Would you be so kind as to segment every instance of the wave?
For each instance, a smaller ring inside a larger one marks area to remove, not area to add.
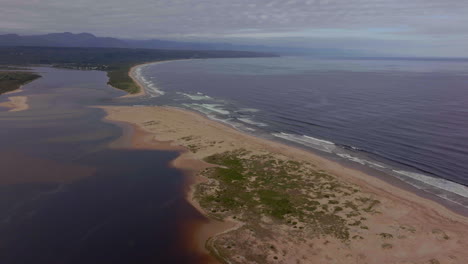
[[[250,118],[249,118],[243,117],[245,118],[236,118],[239,120],[243,122],[248,124],[257,126],[262,127],[264,127],[269,126],[267,124],[260,122],[255,121]]]
[[[375,162],[349,154],[347,150],[355,151],[359,151],[359,148],[351,146],[346,146],[346,148],[342,148],[342,145],[337,145],[334,143],[326,140],[320,139],[305,135],[296,135],[282,132],[280,133],[273,133],[274,136],[282,138],[291,141],[329,153],[335,154],[344,159],[355,162],[360,164],[378,169],[383,169],[388,168],[382,164]]]
[[[150,97],[156,97],[164,95],[165,93],[157,87],[155,83],[147,79],[143,76],[142,71],[144,68],[148,66],[148,64],[146,64],[137,67],[134,72],[134,76],[137,80],[139,83],[143,85],[147,95]]]
[[[324,140],[319,139],[312,137],[304,135],[297,135],[281,132],[279,133],[272,133],[273,136],[277,137],[298,143],[316,149],[330,153],[332,153],[336,149],[336,145],[332,142]]]
[[[341,153],[337,153],[337,155],[348,160],[359,163],[359,164],[369,166],[374,168],[385,169],[386,167],[384,165],[364,159],[348,154]]]
[[[240,108],[242,109],[235,111],[240,113],[245,112],[257,112],[261,111],[259,109],[251,108]]]
[[[206,115],[208,118],[214,121],[220,122],[230,126],[236,129],[243,131],[252,131],[250,132],[256,131],[255,129],[248,127],[240,123],[231,121],[234,119],[230,118],[226,119],[219,118],[213,115],[207,114],[209,115]]]
[[[407,183],[419,189],[427,191],[433,194],[456,203],[460,204],[457,200],[450,197],[450,193],[458,195],[468,199],[468,187],[442,178],[437,178],[419,173],[411,172],[402,170],[392,169],[382,164],[346,153],[348,151],[359,151],[359,149],[348,145],[347,148],[341,148],[332,142],[304,135],[296,135],[282,132],[280,133],[272,133],[274,136],[301,144],[302,145],[330,153],[336,154],[338,156],[347,160],[385,172],[390,170],[392,175],[393,175]],[[429,190],[424,185],[447,192],[445,193],[440,193]],[[419,184],[415,183],[416,180]]]
[[[218,104],[182,104],[185,106],[190,108],[201,112],[208,115],[209,114],[215,113],[223,115],[228,115],[231,113],[230,112],[220,107],[224,105]]]
[[[463,197],[468,198],[468,187],[457,183],[440,178],[437,178],[418,173],[399,170],[391,170],[396,174],[400,175],[400,179],[405,180],[401,176],[407,177],[437,188],[448,192],[457,194]]]
[[[337,144],[337,146],[341,147],[341,148],[349,150],[356,151],[366,152],[366,151],[360,148],[352,146],[341,144]]]
[[[194,94],[183,93],[181,92],[177,92],[177,94],[179,94],[189,98],[189,99],[197,101],[206,100],[213,100],[213,98],[207,95],[205,95],[202,93],[198,93],[194,95]]]

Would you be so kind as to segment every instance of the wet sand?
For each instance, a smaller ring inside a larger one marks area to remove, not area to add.
[[[10,108],[9,109],[10,112],[15,112],[27,110],[29,109],[29,106],[27,102],[28,100],[27,96],[12,96],[8,97],[9,102],[4,102],[0,103],[0,107]]]

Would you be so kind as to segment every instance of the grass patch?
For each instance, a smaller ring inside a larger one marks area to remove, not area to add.
[[[270,217],[275,223],[289,225],[292,232],[302,232],[306,230],[317,235],[328,235],[344,240],[350,240],[349,226],[360,226],[360,228],[367,229],[359,218],[362,211],[371,209],[377,204],[376,200],[361,195],[358,199],[358,204],[350,202],[348,198],[349,194],[358,195],[352,187],[345,186],[333,177],[322,171],[316,171],[313,166],[303,163],[275,158],[271,155],[255,155],[243,149],[208,156],[205,161],[220,166],[206,169],[202,175],[217,181],[198,185],[195,195],[199,198],[201,205],[215,217],[222,218],[235,216],[253,229],[258,228],[258,221],[264,216]]]
[[[41,77],[41,76],[35,73],[27,72],[12,72],[8,71],[8,72],[4,71],[6,72],[0,72],[0,94],[8,92],[13,91],[19,88],[23,85]]]
[[[282,193],[271,190],[261,190],[257,192],[262,204],[266,207],[266,212],[272,216],[277,217],[275,218],[284,219],[285,214],[293,214],[294,207],[291,203],[287,195]]]
[[[107,75],[109,79],[108,84],[118,89],[120,89],[132,94],[138,93],[140,90],[140,88],[133,80],[129,75],[129,72],[130,68],[134,65],[130,65],[128,64],[126,65],[113,65],[111,68],[107,69]]]

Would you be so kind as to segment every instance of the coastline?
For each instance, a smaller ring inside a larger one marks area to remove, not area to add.
[[[0,107],[6,108],[9,109],[8,112],[16,112],[28,110],[30,107],[28,103],[28,96],[8,96],[10,95],[24,92],[23,88],[26,85],[41,77],[39,74],[38,77],[37,77],[32,80],[24,82],[16,89],[0,94],[0,96],[3,95],[7,96],[8,101],[4,102],[0,102]],[[29,70],[31,69],[27,69],[25,70]]]
[[[138,97],[146,95],[146,91],[144,87],[138,80],[135,75],[135,72],[138,68],[149,64],[156,63],[158,62],[151,62],[153,63],[149,63],[139,64],[131,67],[128,73],[128,75],[139,88],[140,89],[138,93],[132,94],[127,94],[120,97],[124,98],[129,98]]]
[[[178,60],[167,60],[157,61],[140,64],[135,65],[131,67],[128,73],[128,75],[133,81],[140,89],[138,93],[131,94],[127,94],[120,97],[122,98],[132,98],[144,96],[149,94],[146,91],[144,84],[141,83],[136,74],[136,71],[140,68],[148,65],[157,64],[175,61],[188,60],[186,59],[180,59]]]
[[[203,214],[210,220],[205,225],[196,227],[198,231],[194,239],[199,249],[205,249],[205,242],[211,252],[217,249],[214,244],[219,237],[227,237],[241,226],[240,222],[229,218],[225,225],[218,221],[201,206],[195,194],[196,188],[210,180],[197,172],[211,166],[202,159],[214,154],[244,148],[261,153],[269,153],[301,162],[310,162],[317,168],[335,176],[341,181],[360,187],[363,193],[369,193],[382,200],[379,216],[368,216],[373,218],[368,225],[373,229],[386,231],[385,235],[395,231],[395,226],[411,226],[415,228],[410,241],[398,241],[402,246],[392,245],[394,253],[383,247],[384,243],[368,234],[362,234],[363,241],[353,243],[347,254],[363,254],[363,249],[374,244],[382,244],[383,253],[373,252],[372,259],[381,263],[398,260],[411,261],[425,258],[450,263],[461,263],[451,257],[455,256],[460,262],[466,255],[462,246],[468,236],[468,219],[435,202],[361,171],[348,167],[310,152],[280,143],[244,134],[230,127],[216,122],[196,113],[176,108],[166,107],[100,107],[108,113],[106,119],[112,122],[122,122],[131,125],[135,131],[131,136],[131,145],[135,148],[151,148],[163,150],[174,150],[183,152],[171,165],[186,172],[191,178],[187,188],[187,199]],[[340,241],[333,241],[317,247],[326,251],[327,255],[317,254],[307,256],[309,260],[323,261],[328,254],[345,261],[347,257],[340,252]],[[440,232],[435,230],[444,230],[441,232],[451,239],[455,237],[456,243],[447,244],[444,239],[440,240]],[[303,255],[306,249],[290,241]],[[439,248],[432,253],[421,248]],[[324,238],[311,239],[316,244]],[[144,86],[135,78],[140,87],[144,90]],[[230,239],[243,237],[231,235]],[[279,260],[289,262],[284,256]],[[399,228],[396,233],[404,232]],[[435,236],[435,241],[428,241]],[[206,229],[212,229],[207,234]],[[392,226],[389,231],[388,226]]]
[[[191,148],[183,138],[191,135],[198,140],[200,149],[196,152],[186,152],[173,162],[173,166],[193,174],[204,167],[199,165],[202,158],[212,154],[236,149],[240,147],[250,148],[256,151],[273,153],[304,161],[312,162],[319,168],[331,172],[339,178],[360,186],[363,192],[371,193],[380,199],[385,200],[381,206],[389,213],[388,217],[378,216],[367,226],[386,229],[384,223],[397,223],[401,226],[405,225],[418,226],[414,234],[417,238],[410,242],[419,244],[428,239],[426,235],[431,235],[432,230],[442,230],[451,237],[459,235],[460,242],[468,230],[468,219],[432,201],[422,198],[417,195],[391,185],[357,170],[350,169],[311,153],[278,143],[256,138],[241,133],[231,128],[207,119],[200,115],[175,108],[161,107],[102,107],[108,114],[107,119],[132,124],[136,127],[138,132],[132,136],[132,145],[137,148],[154,147],[158,149],[180,149],[180,145]],[[206,215],[210,216],[199,204],[193,193],[194,187],[207,180],[197,176],[193,181],[187,198]],[[212,147],[199,141],[220,141],[221,137],[225,142]],[[216,239],[230,228],[226,228],[214,236]],[[366,243],[377,243],[371,238],[366,238]],[[326,250],[332,252],[336,250],[327,246]],[[196,234],[199,243],[200,236]],[[436,246],[443,248],[444,244]],[[391,233],[389,229],[384,233]],[[206,138],[200,138],[206,134]],[[160,142],[165,142],[162,146]],[[459,254],[463,254],[460,250]]]

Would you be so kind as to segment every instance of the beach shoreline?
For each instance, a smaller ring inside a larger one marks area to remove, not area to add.
[[[102,107],[107,113],[107,120],[125,122],[134,126],[136,133],[132,135],[132,146],[138,148],[153,148],[161,150],[178,150],[184,153],[171,164],[175,167],[181,169],[192,176],[198,171],[209,166],[202,161],[203,157],[213,154],[244,147],[253,146],[252,149],[276,153],[298,160],[312,162],[319,168],[330,172],[341,179],[362,187],[363,192],[371,193],[380,199],[384,199],[393,205],[392,212],[397,215],[400,210],[406,214],[404,223],[410,222],[415,225],[413,221],[417,219],[419,225],[428,225],[437,222],[442,222],[445,230],[449,230],[455,234],[455,230],[461,234],[467,231],[468,219],[433,201],[421,197],[406,190],[391,185],[357,170],[347,168],[335,162],[327,160],[314,154],[279,143],[249,136],[224,125],[210,120],[198,114],[170,107]],[[196,138],[200,138],[203,134],[207,135],[207,141],[216,137],[229,141],[215,148],[206,147],[206,144],[199,144],[200,148],[207,148],[196,152],[182,151],[182,146],[190,148],[181,138],[191,135]],[[207,179],[197,176],[189,182],[187,198],[196,208],[209,218],[210,217],[194,195],[194,189]],[[226,226],[218,225],[213,229],[205,227],[199,229],[203,230],[210,229],[210,234],[194,234],[199,244],[198,248],[205,245],[202,241],[208,237],[215,238],[232,228],[231,223]],[[382,220],[376,220],[375,226],[382,226]],[[391,219],[396,222],[401,216]],[[215,130],[215,132],[207,132],[206,129]],[[433,220],[426,223],[424,219]],[[207,225],[213,224],[208,222]]]
[[[139,88],[139,90],[137,93],[131,94],[129,93],[120,97],[124,98],[131,98],[143,96],[147,94],[146,91],[146,90],[139,80],[138,82],[137,76],[136,78],[135,73],[135,72],[138,68],[148,64],[157,63],[155,62],[151,62],[153,63],[149,63],[139,64],[131,67],[128,73],[128,75]]]
[[[140,81],[136,75],[136,71],[140,68],[149,65],[164,63],[176,61],[181,61],[187,59],[180,59],[178,60],[167,60],[157,61],[140,64],[135,65],[131,67],[128,73],[128,75],[139,88],[139,92],[132,94],[128,93],[128,94],[121,96],[121,98],[132,98],[144,96],[148,95],[148,94],[144,85]]]
[[[122,122],[131,126],[135,132],[126,136],[131,137],[131,148],[149,148],[153,149],[179,151],[181,154],[171,165],[186,172],[190,177],[187,187],[187,199],[192,205],[210,220],[201,226],[196,227],[197,231],[194,235],[195,246],[202,251],[208,245],[208,250],[213,253],[216,248],[213,240],[241,227],[242,223],[231,218],[227,219],[226,224],[216,220],[206,209],[201,206],[195,194],[196,187],[210,181],[198,172],[211,166],[202,159],[217,153],[224,153],[242,147],[253,151],[269,153],[300,162],[310,162],[319,169],[336,176],[339,180],[361,187],[363,192],[369,193],[383,200],[382,207],[386,209],[385,217],[374,217],[369,226],[381,230],[386,230],[384,223],[397,222],[399,226],[410,225],[418,226],[415,238],[406,247],[417,247],[414,242],[420,243],[428,239],[431,232],[427,232],[425,225],[432,227],[432,233],[438,229],[437,224],[452,236],[459,234],[458,244],[464,244],[463,236],[468,230],[468,219],[463,215],[431,199],[421,196],[407,188],[395,185],[359,170],[347,167],[341,164],[311,152],[278,142],[256,137],[243,133],[223,124],[218,123],[194,112],[172,107],[135,107],[107,106],[101,107],[107,114],[106,120],[113,122]],[[450,250],[443,244],[437,245],[440,249],[452,252],[456,251],[456,255],[464,256],[464,252],[455,245],[451,245]],[[375,259],[383,260],[398,259],[397,253],[391,258],[387,251],[381,254],[373,252]],[[366,243],[379,243],[369,236],[365,236]],[[336,248],[332,246],[324,246],[327,251],[336,253]],[[421,258],[412,256],[403,259],[410,260]],[[144,86],[135,78],[136,81],[144,91]],[[449,259],[452,255],[441,256]],[[353,253],[358,253],[359,249],[354,249]],[[331,245],[339,245],[339,241]],[[208,142],[223,142],[213,144]]]
[[[326,155],[312,149],[308,149],[303,147],[294,145],[284,141],[259,137],[246,133],[228,125],[210,119],[202,114],[192,110],[175,107],[170,107],[187,113],[195,114],[207,119],[212,122],[215,122],[229,129],[233,129],[243,134],[269,142],[273,142],[309,153],[317,157],[340,165],[349,168],[357,170],[369,176],[380,180],[395,187],[417,195],[423,198],[431,200],[457,214],[468,217],[468,208],[437,196],[431,193],[429,193],[393,176],[387,174],[383,172],[370,168],[365,168],[356,164],[344,161],[338,161],[332,159]],[[148,65],[178,61],[191,60],[189,59],[181,59],[179,60],[168,60],[144,63],[133,66],[129,72],[129,76],[137,83],[141,90],[138,94],[128,94],[121,97],[134,97],[147,94],[145,84],[141,83],[135,75],[135,70],[139,67]]]

